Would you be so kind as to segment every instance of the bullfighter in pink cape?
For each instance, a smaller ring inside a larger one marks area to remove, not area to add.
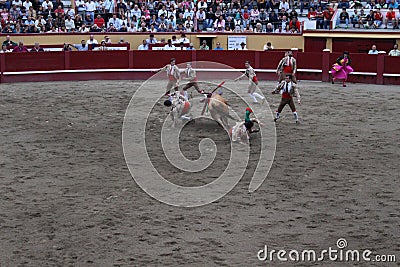
[[[339,57],[336,61],[331,70],[332,80],[332,85],[338,79],[344,80],[343,81],[343,87],[346,87],[346,83],[348,76],[348,74],[354,71],[352,67],[350,66],[351,62],[348,51],[344,51],[342,56]]]

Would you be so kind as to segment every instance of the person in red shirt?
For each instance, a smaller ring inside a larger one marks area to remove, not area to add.
[[[317,13],[313,7],[310,7],[310,9],[307,16],[309,18],[307,19],[314,20],[315,20],[317,15]]]
[[[379,28],[382,24],[383,20],[383,16],[379,8],[375,11],[374,17],[374,21],[373,28]]]
[[[28,49],[24,46],[23,41],[19,41],[19,42],[18,46],[14,47],[13,52],[28,52]]]
[[[297,18],[298,17],[293,17],[289,24],[289,26],[291,29],[294,25],[299,33],[301,31],[300,28],[300,23]]]
[[[396,14],[392,7],[390,7],[388,12],[386,13],[385,28],[386,30],[387,28],[388,22],[391,22],[393,26],[393,29],[395,29],[397,25]]]
[[[104,18],[101,17],[101,15],[97,15],[97,16],[94,20],[94,24],[96,24],[99,28],[103,28],[105,24],[105,22]]]
[[[333,16],[335,11],[334,10],[332,7],[328,7],[328,5],[323,12],[324,19],[324,23],[323,25],[324,29],[328,29],[329,26],[330,28],[330,22]]]

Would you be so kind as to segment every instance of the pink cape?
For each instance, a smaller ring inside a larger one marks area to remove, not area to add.
[[[332,77],[336,79],[342,79],[346,80],[348,76],[348,74],[354,71],[354,70],[351,66],[344,64],[348,61],[345,59],[344,59],[341,61],[342,65],[340,65],[336,63],[332,66],[331,73]]]

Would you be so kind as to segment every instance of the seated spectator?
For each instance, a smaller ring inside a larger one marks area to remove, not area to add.
[[[72,51],[72,45],[68,43],[64,43],[63,50],[64,51]]]
[[[0,53],[4,53],[13,52],[7,48],[7,45],[2,45],[2,50],[1,48]]]
[[[177,46],[176,50],[186,50],[186,49],[183,42],[180,42],[178,48]]]
[[[398,27],[397,23],[398,25],[396,18],[396,14],[394,10],[393,12],[393,8],[390,7],[388,12],[386,13],[385,28],[386,30],[387,28],[388,23],[391,23],[393,27],[393,29],[396,29]]]
[[[44,52],[44,49],[41,47],[40,46],[38,42],[35,42],[34,47],[29,51],[32,52]]]
[[[92,33],[86,43],[89,45],[97,45],[98,43],[99,42],[95,39],[93,34]]]
[[[379,53],[377,49],[376,45],[372,45],[371,50],[369,50],[368,54],[378,54]]]
[[[337,22],[337,26],[335,27],[339,28],[339,24],[341,23],[345,23],[345,28],[348,28],[349,22],[349,15],[347,11],[346,12],[346,8],[342,8],[342,10],[338,17]]]
[[[366,24],[365,23],[364,28],[368,28],[367,29],[373,26],[375,18],[374,15],[374,11],[372,10],[371,9],[368,15],[367,15],[365,20]]]
[[[274,29],[272,23],[268,23],[265,31],[267,33],[273,33],[274,31]]]
[[[96,51],[104,51],[108,50],[108,46],[107,48],[105,40],[102,40],[100,44],[100,46],[94,48],[93,50]]]
[[[202,44],[199,49],[202,50],[209,50],[209,46],[207,44],[206,40],[204,40],[203,39]]]
[[[263,31],[261,23],[257,23],[255,26],[254,31],[256,33],[262,33]]]
[[[248,7],[246,6],[244,6],[243,12],[241,14],[242,24],[243,22],[243,27],[246,27],[250,22],[250,14],[248,10]]]
[[[388,5],[385,0],[382,0],[377,4],[377,8],[382,9],[387,9],[388,7]]]
[[[283,25],[279,24],[277,29],[275,29],[274,33],[286,33],[286,30],[281,26]],[[289,27],[289,24],[285,25],[285,26]]]
[[[391,0],[388,6],[388,8],[398,9],[399,7],[399,3],[395,0]]]
[[[157,40],[154,36],[154,34],[150,34],[148,39],[146,39],[147,44],[153,44],[157,43]]]
[[[250,12],[250,23],[251,21],[252,25],[254,25],[259,22],[260,16],[260,11],[259,11],[257,6],[254,6],[252,10]]]
[[[221,46],[220,42],[217,42],[216,45],[217,46],[213,49],[216,50],[224,50]]]
[[[201,31],[205,28],[204,27],[210,26],[211,27],[210,25],[206,25],[205,21],[206,19],[206,14],[203,7],[202,7],[196,12],[197,26],[199,31]],[[211,23],[213,23],[212,21]]]
[[[273,50],[274,48],[271,43],[272,42],[267,42],[264,46],[263,48],[265,52],[266,51]]]
[[[186,50],[195,50],[194,45],[193,47],[193,43],[190,43]]]
[[[167,42],[167,44],[165,45],[163,50],[176,50],[176,47],[172,44],[172,40],[170,39],[168,39]]]
[[[374,18],[374,22],[372,26],[372,27],[376,29],[380,27],[382,24],[383,20],[383,16],[379,8],[375,11]]]
[[[118,30],[114,25],[113,23],[109,23],[107,28],[106,31],[107,32],[118,32]]]
[[[112,28],[110,27],[112,23],[112,25],[118,32],[121,26],[121,23],[119,18],[117,18],[117,14],[113,14],[112,18],[109,19],[108,23],[107,28]]]
[[[309,8],[309,0],[300,0],[300,12],[301,16],[303,15],[304,7]]]
[[[307,16],[309,20],[316,20],[317,13],[313,7],[310,7],[309,11]]]
[[[81,40],[81,44],[77,44],[71,45],[79,51],[88,51],[88,45],[87,45],[85,40]]]
[[[236,49],[239,50],[248,50],[245,43],[243,41],[240,45],[240,48]]]
[[[364,27],[364,25],[366,22],[366,17],[367,17],[364,11],[364,9],[361,9],[359,16],[358,25],[359,28]]]
[[[68,15],[66,20],[65,21],[65,27],[68,32],[70,32],[74,30],[75,28],[75,23],[73,19],[72,20],[71,16]]]
[[[205,18],[203,21],[199,21],[198,19],[198,23],[202,23],[204,28],[212,28],[214,21],[215,17],[214,12],[212,7],[209,7],[209,9],[207,13],[206,11]]]
[[[13,47],[18,45],[18,44],[12,41],[9,34],[8,36],[7,34],[6,39],[7,40],[3,41],[2,45],[6,45],[8,47]]]
[[[300,32],[300,27],[301,27],[300,23],[297,18],[298,17],[293,17],[289,24],[290,28],[294,28],[292,27],[296,28],[296,31],[299,32]]]
[[[14,47],[13,52],[19,52],[17,53],[24,52],[28,52],[28,50],[24,45],[23,41],[21,41],[23,40],[19,41],[18,45]]]
[[[391,56],[400,56],[400,50],[398,49],[398,45],[396,44],[394,44],[394,46],[392,50],[391,49],[388,55]]]
[[[334,10],[331,6],[327,6],[324,11],[323,13],[324,15],[324,29],[326,29],[330,28],[330,22],[333,17],[335,11]]]
[[[319,6],[316,12],[316,16],[315,17],[317,21],[316,24],[316,28],[319,29],[324,29],[324,13],[322,9],[322,6]]]
[[[360,24],[358,23],[360,19],[357,9],[356,10],[355,8],[354,13],[351,17],[350,20],[351,18],[351,22],[353,26],[353,28],[354,28]]]
[[[94,25],[95,23],[99,28],[103,28],[105,25],[105,21],[103,17],[100,16],[102,15],[98,14],[94,21]]]
[[[184,28],[189,28],[190,30],[191,32],[194,27],[194,22],[192,21],[190,16],[189,15],[186,19],[186,20],[184,24]]]
[[[181,35],[181,39],[180,37],[179,42],[182,42],[186,44],[190,43],[189,39],[187,38],[185,33],[182,33]]]
[[[217,19],[214,23],[214,29],[220,28],[224,29],[225,27],[225,21],[222,15],[221,16],[217,18]]]

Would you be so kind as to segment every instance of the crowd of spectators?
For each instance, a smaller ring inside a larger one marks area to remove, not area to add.
[[[298,19],[299,15],[294,7],[300,6],[302,10],[317,7],[325,8],[325,4],[320,1],[316,4],[311,1],[301,0],[297,6],[292,2],[268,0],[166,0],[160,1],[156,0],[136,1],[118,0],[116,5],[113,0],[73,0],[75,8],[65,7],[62,0],[0,0],[0,21],[1,31],[8,34],[17,33],[35,33],[78,32],[82,33],[93,32],[186,32],[209,31],[223,32],[288,33],[297,33],[301,31],[300,23]]]

